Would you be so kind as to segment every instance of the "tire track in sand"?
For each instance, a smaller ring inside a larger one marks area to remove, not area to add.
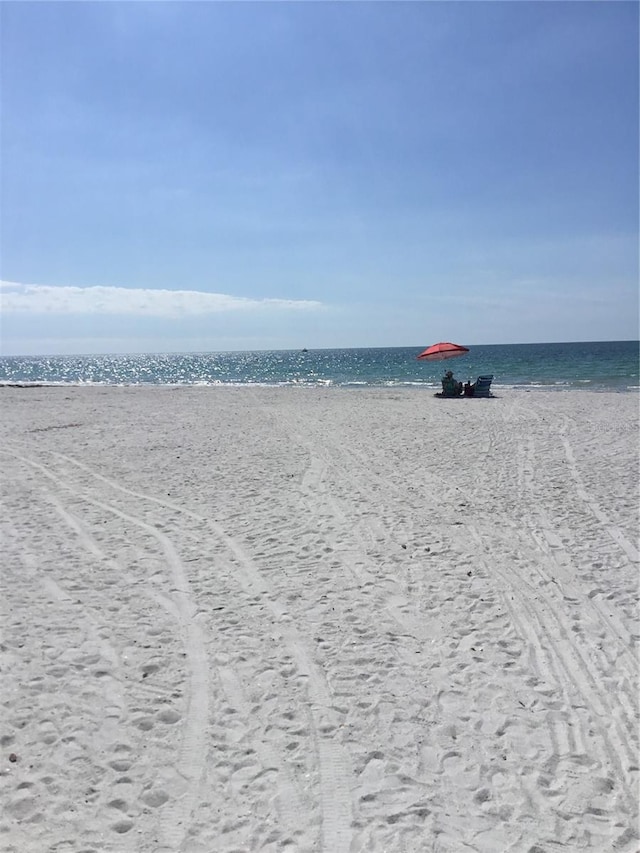
[[[162,840],[160,850],[179,851],[183,846],[197,801],[202,776],[204,772],[205,740],[209,713],[208,700],[209,670],[204,641],[197,619],[196,609],[191,599],[189,584],[180,558],[169,537],[139,518],[86,495],[80,495],[74,487],[59,477],[42,464],[11,451],[11,455],[40,472],[59,487],[76,495],[82,500],[139,528],[155,539],[161,547],[177,594],[174,599],[183,637],[186,656],[190,668],[189,689],[189,698],[178,766],[179,772],[186,780],[187,787],[181,798],[168,801],[161,813],[160,836]],[[69,513],[68,522],[80,533],[80,528]],[[87,546],[92,551],[98,547],[85,537]],[[66,515],[64,508],[60,505],[57,509]]]
[[[557,604],[553,606],[559,610],[566,601],[579,606],[581,612],[588,612],[599,621],[613,647],[617,648],[619,657],[615,668],[631,682],[635,680],[638,662],[634,647],[634,637],[612,609],[604,606],[597,594],[597,589],[590,592],[587,597],[576,592],[574,580],[577,570],[570,555],[545,508],[542,500],[536,499],[534,490],[535,448],[533,439],[529,438],[525,446],[519,446],[522,470],[522,490],[533,498],[527,503],[531,507],[524,520],[524,525],[535,542],[547,557],[546,566],[542,562],[536,563],[535,570],[543,582],[545,598],[555,597]],[[629,690],[629,696],[622,692],[618,696],[621,707],[628,702],[625,712],[627,732],[623,739],[632,738],[636,735],[636,726],[629,721],[637,717],[637,702]],[[630,557],[635,549],[618,529],[612,538]],[[580,486],[580,476],[576,469],[575,460],[571,461],[570,445],[567,457],[571,476]],[[580,634],[573,631],[576,646],[581,642]],[[566,453],[568,445],[563,442]]]
[[[54,603],[57,607],[75,602],[75,599],[64,586],[42,570],[37,557],[29,551],[21,541],[21,535],[10,520],[10,514],[3,501],[0,501],[0,512],[3,518],[3,524],[9,527],[12,542],[21,542],[21,548],[18,559],[24,573],[31,578]],[[118,727],[126,715],[127,703],[126,697],[117,678],[110,677],[104,687],[104,706],[102,710],[101,732],[104,740],[114,739]],[[87,635],[99,650],[99,654],[117,673],[121,666],[117,651],[107,638],[101,635],[95,613],[91,608],[85,608],[80,616],[76,617]],[[67,523],[66,513],[54,496],[46,493],[45,496]],[[73,530],[84,537],[84,532],[80,532],[77,520],[73,518]],[[104,555],[92,544],[91,553],[103,559]],[[8,553],[7,545],[3,545],[4,553]],[[89,548],[89,543],[83,539],[83,544]]]
[[[524,527],[546,557],[545,563],[539,561],[535,566],[535,572],[541,580],[540,593],[547,598],[555,597],[558,609],[571,605],[569,614],[574,621],[578,621],[578,614],[587,613],[600,622],[603,640],[607,638],[609,642],[590,646],[586,650],[592,659],[592,666],[598,661],[604,677],[611,660],[604,654],[616,649],[615,669],[620,680],[617,689],[618,708],[625,731],[620,732],[623,741],[634,740],[637,735],[635,721],[638,712],[636,692],[633,687],[637,670],[637,656],[634,650],[634,638],[613,609],[605,606],[597,594],[597,587],[585,597],[576,590],[574,581],[577,571],[570,553],[565,547],[561,536],[556,533],[554,523],[545,510],[543,501],[532,499],[529,503],[531,510],[524,520]],[[529,438],[526,447],[519,445],[519,454],[522,458],[522,490],[534,494],[533,474],[535,453],[533,439]],[[571,634],[575,645],[579,645],[583,642],[581,630],[574,624]]]
[[[527,645],[532,658],[533,669],[542,682],[553,685],[564,701],[562,710],[548,715],[549,733],[558,755],[580,766],[589,761],[590,752],[596,750],[600,766],[605,773],[608,767],[615,768],[615,777],[625,780],[628,791],[633,787],[633,754],[629,742],[630,731],[620,727],[608,692],[599,682],[598,674],[570,633],[571,628],[560,602],[556,600],[557,589],[537,589],[514,567],[516,578],[493,565],[486,531],[469,524],[467,530],[477,544],[476,555],[483,563],[488,575],[495,574],[501,581],[504,605],[510,614],[513,625]],[[590,727],[598,731],[600,743],[590,738],[578,709],[589,709]],[[316,472],[315,490],[322,495],[321,480],[324,472],[322,463],[316,460],[310,470]],[[518,473],[518,484],[521,490],[531,488],[522,458]],[[315,446],[294,431],[295,439],[312,454],[317,451]],[[621,790],[618,795],[626,805],[626,812],[633,813],[632,796]],[[625,637],[607,620],[603,620],[610,634],[618,640]],[[347,454],[344,448],[336,446],[332,448],[334,459]],[[538,596],[542,598],[542,606],[533,604]],[[547,584],[552,580],[538,569]],[[392,488],[388,480],[384,484],[387,490]],[[533,794],[539,799],[540,792],[532,789]],[[303,489],[311,484],[304,480]],[[593,602],[585,603],[593,609]],[[354,459],[358,455],[350,451]]]
[[[236,578],[247,592],[261,595],[268,608],[280,624],[280,629],[301,674],[308,679],[307,689],[310,703],[311,719],[320,773],[322,820],[322,849],[327,853],[348,853],[351,843],[351,770],[348,753],[335,737],[339,723],[338,715],[333,709],[332,697],[324,676],[308,655],[303,642],[288,613],[249,555],[218,523],[197,514],[172,501],[167,501],[129,489],[95,471],[81,462],[63,454],[55,453],[56,457],[79,468],[118,491],[165,508],[169,508],[208,526],[224,543],[235,559]],[[148,524],[139,522],[147,531],[163,539],[173,552],[172,557],[179,559],[169,540]],[[184,583],[184,571],[181,579],[176,578],[176,585],[179,590]],[[116,511],[125,520],[133,521],[131,517]],[[108,507],[88,498],[86,499],[98,506]]]
[[[585,767],[595,760],[600,776],[592,774],[591,782],[596,786],[617,778],[623,782],[622,788],[617,790],[616,795],[632,825],[636,813],[633,792],[638,789],[634,777],[634,758],[628,739],[617,730],[617,722],[606,690],[599,685],[597,674],[592,672],[564,629],[562,617],[551,600],[546,598],[547,608],[535,605],[536,590],[513,566],[510,572],[499,569],[494,560],[492,570],[504,585],[504,602],[511,614],[513,623],[527,643],[534,662],[534,671],[546,682],[554,685],[554,693],[562,698],[562,708],[546,716],[558,760],[566,763],[566,778],[572,778],[572,767]],[[590,809],[589,797],[594,796],[595,786],[588,794],[574,786],[565,793],[565,803],[556,805],[555,812],[567,821],[566,814],[579,815],[584,808],[585,797]],[[478,529],[469,528],[478,546],[478,556],[486,565],[491,559],[491,549]],[[600,821],[610,818],[607,809],[599,809]],[[579,804],[571,801],[578,795],[583,798]],[[617,825],[610,823],[609,830],[613,834]]]
[[[571,476],[574,481],[577,495],[584,503],[589,510],[602,525],[606,532],[623,551],[631,562],[636,563],[640,562],[640,555],[636,546],[629,542],[620,529],[609,518],[604,512],[596,500],[590,495],[585,487],[577,465],[572,446],[567,436],[567,421],[560,427],[559,432]]]
[[[309,464],[300,484],[303,503],[314,507],[315,515],[321,516],[325,514],[335,519],[345,529],[349,531],[350,546],[336,550],[346,568],[360,585],[373,593],[381,578],[365,566],[362,556],[368,554],[368,545],[374,545],[377,538],[394,543],[381,521],[370,519],[351,520],[343,510],[339,498],[335,497],[326,482],[329,469],[340,477],[342,468],[335,460],[341,457],[351,464],[343,467],[351,472],[350,479],[346,481],[350,487],[356,486],[365,495],[368,486],[354,472],[366,469],[366,459],[353,451],[349,452],[337,444],[322,448],[319,443],[308,440],[292,422],[288,426],[288,436],[308,453]],[[385,581],[397,588],[393,594],[385,593],[384,597],[377,597],[381,618],[389,618],[390,630],[400,628],[402,633],[422,643],[431,643],[434,631],[443,635],[447,628],[436,612],[429,613],[429,627],[425,626],[421,618],[402,609],[408,600],[395,576],[387,575]],[[384,486],[390,491],[398,492],[386,481]]]
[[[631,790],[634,783],[632,772],[635,763],[633,743],[637,741],[637,729],[629,720],[636,714],[627,712],[624,701],[612,701],[610,690],[602,684],[606,669],[601,672],[595,663],[603,664],[596,653],[598,649],[582,642],[583,638],[572,630],[573,624],[567,611],[567,602],[577,603],[600,622],[609,640],[615,642],[624,661],[635,663],[628,631],[613,614],[606,613],[595,600],[576,594],[570,555],[564,549],[561,539],[553,530],[554,525],[544,509],[544,501],[536,496],[534,488],[535,454],[534,438],[530,436],[525,443],[518,442],[515,457],[517,461],[517,487],[520,497],[531,496],[523,502],[527,509],[521,527],[509,531],[507,539],[515,542],[523,531],[527,532],[548,560],[533,563],[533,572],[542,580],[533,587],[533,576],[523,574],[524,567],[514,561],[510,573],[495,571],[502,576],[506,589],[515,594],[518,609],[532,648],[537,646],[541,659],[546,659],[556,673],[565,672],[559,682],[571,685],[589,709],[604,746],[603,767],[609,761],[614,765]],[[483,560],[489,557],[491,549],[484,533],[474,530],[474,537],[483,550]],[[535,642],[536,622],[548,642],[545,650]],[[505,530],[493,530],[494,543],[505,536]],[[623,548],[629,557],[633,556],[633,547],[626,541]],[[611,536],[622,548],[624,536]],[[572,724],[578,733],[582,727],[577,718]],[[575,468],[570,472],[574,480],[580,476]],[[532,606],[537,597],[545,606]],[[568,452],[567,459],[571,470],[571,460]]]

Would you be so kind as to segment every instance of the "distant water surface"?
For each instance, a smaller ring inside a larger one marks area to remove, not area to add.
[[[509,387],[630,391],[639,388],[640,343],[636,341],[612,342],[494,345],[474,346],[464,356],[444,362],[420,362],[415,358],[425,346],[398,348],[321,349],[317,350],[179,354],[0,357],[0,384],[88,385],[264,385],[273,386],[304,385],[384,387],[423,386],[436,389],[445,369],[453,369],[456,378],[474,380],[479,374],[493,374],[494,388]]]

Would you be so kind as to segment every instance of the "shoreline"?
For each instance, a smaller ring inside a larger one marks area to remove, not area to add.
[[[390,383],[386,384],[350,383],[335,383],[331,381],[322,381],[314,383],[294,382],[274,384],[265,383],[231,382],[207,383],[203,382],[181,383],[139,383],[61,382],[0,382],[0,388],[14,388],[27,390],[33,388],[53,388],[82,389],[86,388],[143,389],[236,389],[240,388],[274,390],[299,389],[316,389],[358,391],[423,391],[428,393],[441,387],[439,383]],[[582,381],[578,384],[560,383],[551,385],[542,383],[528,384],[501,384],[493,380],[491,388],[492,392],[497,389],[502,392],[563,392],[610,393],[640,393],[640,385],[635,385],[589,388],[589,381]],[[453,397],[446,399],[457,399]]]
[[[632,393],[523,389],[455,408],[416,387],[82,386],[2,387],[0,409],[3,577],[3,724],[0,743],[0,786],[5,804],[0,831],[6,853],[36,853],[74,841],[77,849],[145,853],[263,850],[338,853],[428,850],[526,853],[549,848],[636,853],[638,846],[638,403]]]

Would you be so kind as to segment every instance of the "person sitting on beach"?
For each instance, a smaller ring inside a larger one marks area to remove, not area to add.
[[[474,396],[475,390],[475,383],[471,384],[468,380],[464,385],[464,396]]]
[[[462,382],[456,381],[451,370],[447,370],[442,380],[443,396],[456,396],[461,394],[463,389]]]

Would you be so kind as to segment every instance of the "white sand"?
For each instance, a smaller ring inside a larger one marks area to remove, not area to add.
[[[2,606],[0,757],[0,849],[6,853],[118,853],[270,851],[479,853],[581,851],[637,853],[638,841],[638,397],[633,394],[504,391],[498,399],[442,401],[421,390],[1,388]]]

